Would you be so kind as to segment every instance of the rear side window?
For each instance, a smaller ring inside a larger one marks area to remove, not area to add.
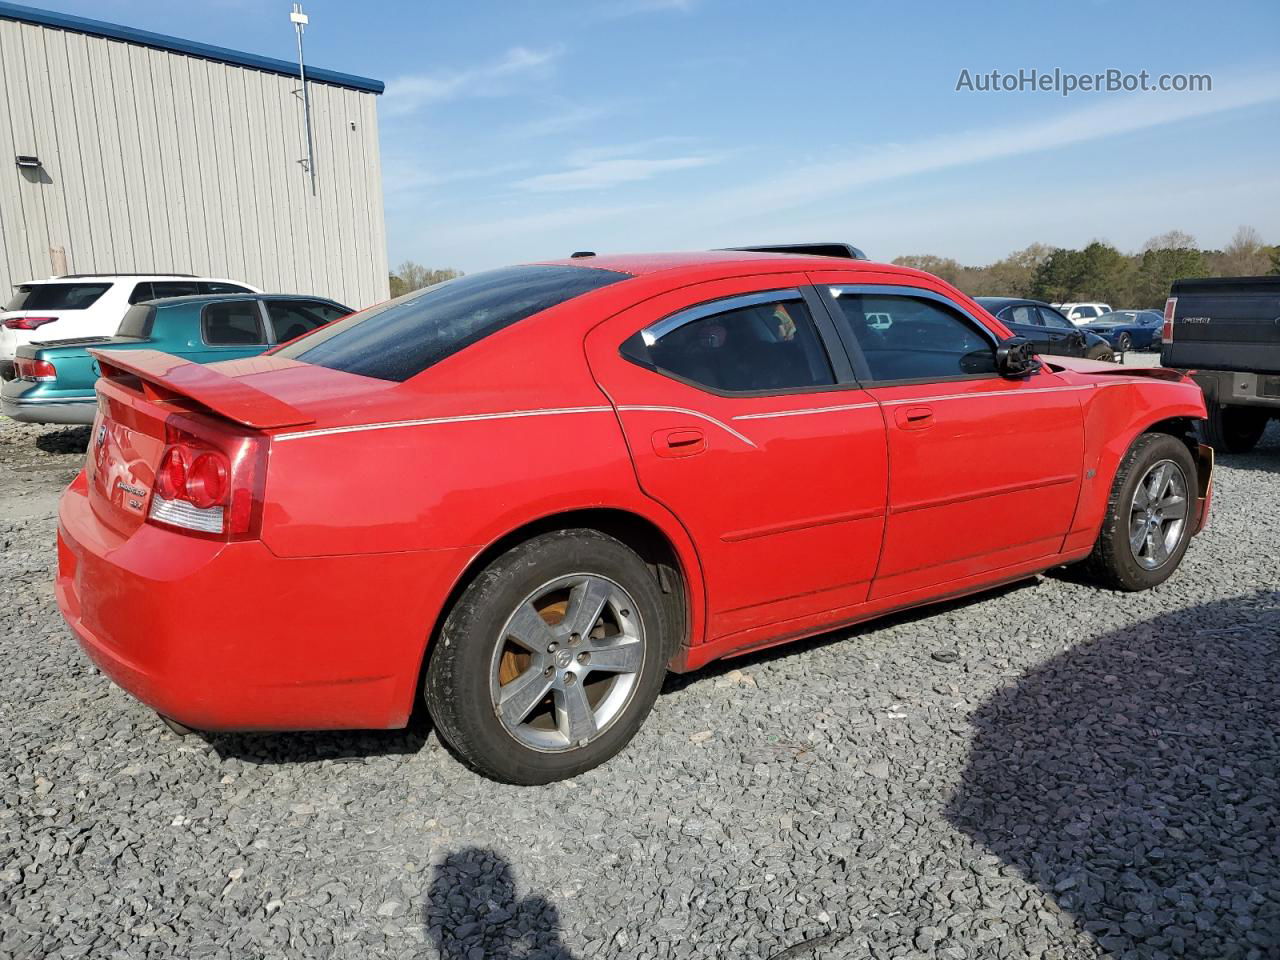
[[[112,283],[42,283],[18,285],[5,310],[77,310],[87,308],[95,302],[111,287]]]
[[[511,267],[464,276],[413,292],[331,324],[327,329],[280,350],[278,355],[358,375],[403,382],[436,363],[499,330],[586,293],[629,278],[628,274],[586,267],[529,265]]]
[[[690,383],[722,392],[777,392],[835,384],[832,369],[809,312],[798,293],[763,301],[757,294],[725,301],[723,310],[708,312],[715,304],[701,305],[667,319],[634,336],[622,345],[623,355]],[[737,299],[753,301],[743,306],[732,307]]]
[[[116,336],[143,339],[150,337],[151,333],[156,307],[146,304],[136,304],[127,310],[116,332]]]
[[[313,301],[281,301],[271,300],[266,302],[267,311],[277,342],[282,343],[295,339],[349,312],[329,304]]]
[[[1006,321],[1023,325],[1043,325],[1034,307],[1022,304],[1009,308],[1002,316]]]
[[[995,374],[996,370],[993,340],[956,309],[927,297],[907,295],[849,292],[834,287],[832,291],[840,308],[836,321],[843,323],[847,332],[858,344],[874,382],[933,381],[959,377]],[[875,329],[867,320],[868,314],[892,313],[894,323],[887,330]]]
[[[245,346],[266,344],[257,302],[253,300],[211,304],[204,308],[202,315],[203,338],[206,344],[222,346]]]

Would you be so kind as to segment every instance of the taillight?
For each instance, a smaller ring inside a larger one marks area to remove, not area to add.
[[[30,380],[38,382],[54,382],[57,378],[56,368],[51,362],[44,360],[25,358],[20,357],[15,359],[15,373],[17,379]]]
[[[1162,331],[1162,341],[1167,344],[1173,342],[1174,336],[1173,330],[1175,309],[1177,301],[1177,297],[1171,297],[1167,299],[1164,310],[1164,321]]]
[[[7,319],[3,322],[3,326],[8,329],[15,330],[35,330],[46,324],[54,322],[58,319],[57,317],[37,316],[24,316]]]
[[[224,540],[241,540],[256,537],[260,526],[267,442],[265,438],[235,433],[192,418],[177,416],[166,421],[166,445],[155,476],[148,516],[151,522]]]

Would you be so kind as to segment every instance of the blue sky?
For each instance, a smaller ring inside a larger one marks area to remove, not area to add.
[[[1012,2],[1008,3],[758,2],[751,0],[509,0],[505,3],[311,0],[306,52],[313,65],[384,79],[389,89],[379,103],[390,260],[473,270],[576,251],[684,249],[762,242],[848,239],[883,261],[905,253],[935,253],[977,265],[1036,241],[1069,247],[1102,238],[1127,250],[1168,229],[1188,230],[1204,246],[1223,246],[1240,223],[1254,225],[1269,242],[1280,242],[1280,4],[1269,2]],[[266,55],[292,58],[295,43],[285,0],[218,0],[181,4],[156,0],[50,0],[45,6]],[[1086,73],[1107,70],[1212,74],[1213,91],[1205,93],[956,93],[959,73],[1033,68]]]

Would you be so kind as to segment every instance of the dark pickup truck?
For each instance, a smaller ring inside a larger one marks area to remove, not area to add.
[[[1161,365],[1188,371],[1204,391],[1208,413],[1206,440],[1222,453],[1242,453],[1254,448],[1271,418],[1280,418],[1280,276],[1176,280],[1166,303]]]

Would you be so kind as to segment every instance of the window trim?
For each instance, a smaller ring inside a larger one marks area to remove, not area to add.
[[[262,346],[266,348],[276,345],[273,331],[265,314],[263,303],[262,299],[255,299],[251,301],[257,308],[259,326],[264,338],[261,342],[250,344],[235,344],[213,343],[208,340],[207,333],[207,313],[211,308],[224,305],[229,301],[224,300],[207,303],[201,308],[199,320],[200,337],[202,345],[214,349],[239,349],[254,346]]]
[[[725,296],[684,307],[628,335],[619,345],[619,355],[625,360],[659,375],[711,395],[727,399],[769,397],[828,392],[860,387],[843,344],[823,302],[812,285],[805,284]],[[781,389],[729,391],[691,380],[628,351],[627,344],[638,339],[646,351],[662,337],[692,322],[735,310],[772,303],[783,303],[801,301],[808,311],[821,349],[829,364],[833,378],[833,383]]]
[[[990,342],[993,354],[1000,344],[1000,338],[970,311],[948,297],[926,288],[892,284],[866,284],[833,282],[816,285],[817,291],[853,366],[854,374],[861,386],[867,388],[1003,379],[999,372],[976,374],[959,374],[954,376],[880,380],[872,378],[869,365],[856,338],[837,318],[843,316],[838,301],[839,294],[874,294],[909,297],[934,301],[953,310],[969,321],[976,330]]]

